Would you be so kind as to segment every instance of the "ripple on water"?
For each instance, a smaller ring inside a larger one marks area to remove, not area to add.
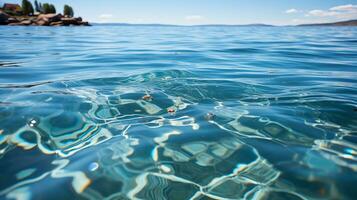
[[[59,199],[287,199],[352,199],[357,195],[355,191],[356,151],[356,113],[355,86],[357,49],[352,44],[357,33],[353,28],[327,28],[323,30],[310,27],[261,27],[134,27],[130,26],[106,27],[95,26],[82,29],[62,29],[57,32],[44,27],[3,27],[0,36],[5,38],[0,59],[0,172],[0,195],[2,199],[35,199],[55,197]]]

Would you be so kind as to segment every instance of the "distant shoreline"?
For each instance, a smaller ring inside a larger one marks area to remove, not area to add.
[[[322,23],[306,24],[301,24],[296,26],[357,26],[357,20],[349,20],[347,21],[343,21],[328,23]]]
[[[213,24],[193,25],[185,25],[165,24],[157,24],[153,23],[149,24],[144,24],[124,23],[91,23],[92,25],[99,26],[152,26],[173,27],[293,27],[322,26],[351,26],[357,26],[357,20],[347,20],[349,21],[344,21],[329,23],[323,23],[309,24],[289,25],[279,25],[259,24],[235,24],[237,25],[231,24]]]
[[[35,0],[34,5],[28,0],[23,0],[21,5],[14,3],[5,3],[0,9],[0,25],[15,26],[90,26],[89,22],[83,21],[81,17],[74,17],[74,12],[72,7],[66,4],[64,5],[63,10],[63,14],[57,12],[56,8],[53,4],[47,3],[42,3]]]
[[[12,16],[2,12],[0,12],[0,25],[13,26],[90,26],[89,22],[83,21],[81,17],[70,17],[64,16],[60,14],[44,14],[29,16]]]
[[[238,26],[261,26],[270,27],[274,27],[274,25],[258,24],[237,25],[216,24],[197,25],[184,25],[166,24],[157,24],[153,23],[149,24],[143,24],[125,23],[91,23],[92,25],[103,26],[153,26],[172,27],[208,27],[212,26],[217,27],[221,26],[226,27],[233,26],[231,27]]]
[[[154,23],[146,24],[124,23],[100,23],[96,22],[90,23],[86,21],[82,21],[82,17],[73,18],[66,17],[60,14],[42,14],[34,16],[11,16],[4,13],[0,11],[0,25],[7,26],[93,26],[91,25],[98,26],[149,26],[172,27],[352,27],[357,26],[357,20],[352,20],[336,22],[328,23],[313,23],[309,24],[287,25],[281,25],[259,24],[209,24],[187,25],[163,24]]]

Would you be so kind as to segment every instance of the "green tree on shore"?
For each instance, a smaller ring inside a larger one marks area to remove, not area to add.
[[[72,7],[68,5],[64,5],[63,15],[64,14],[66,16],[73,17],[74,16],[74,12]]]
[[[56,9],[54,5],[52,4],[50,4],[50,13],[56,13]]]
[[[54,5],[52,4],[44,3],[43,6],[43,13],[46,14],[52,13],[56,13],[56,9]]]
[[[43,6],[43,13],[46,14],[50,13],[50,5],[48,3],[44,3]]]
[[[31,15],[29,14],[33,15],[34,11],[32,4],[32,3],[27,0],[23,0],[22,3],[22,11],[24,15]]]
[[[39,5],[37,0],[35,0],[34,4],[35,6],[35,11],[37,12],[41,12],[40,7],[40,5]]]
[[[37,12],[43,13],[44,11],[42,3],[39,3],[39,11]]]
[[[43,14],[44,11],[43,4],[41,2],[40,4],[40,9]]]

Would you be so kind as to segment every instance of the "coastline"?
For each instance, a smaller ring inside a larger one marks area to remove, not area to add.
[[[12,16],[2,11],[0,11],[0,25],[11,26],[91,26],[89,22],[85,21],[80,17],[71,17],[65,16],[61,14],[42,14],[30,16]]]

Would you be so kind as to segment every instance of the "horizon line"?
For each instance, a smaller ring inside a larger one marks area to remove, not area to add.
[[[157,23],[139,23],[121,22],[89,22],[93,24],[107,25],[111,24],[122,25],[152,25],[171,26],[287,26],[285,25],[274,25],[261,23],[243,24],[195,24],[189,25],[191,24],[175,24]]]
[[[307,23],[299,24],[290,24],[278,25],[262,23],[258,23],[240,24],[191,24],[193,25],[185,24],[175,24],[155,23],[139,23],[119,22],[90,22],[91,24],[106,25],[140,25],[147,26],[151,25],[164,26],[174,26],[185,27],[204,26],[257,26],[276,27],[296,26],[307,25],[320,25],[331,24],[347,22],[353,21],[357,21],[357,19],[351,19],[347,20],[330,22]]]

